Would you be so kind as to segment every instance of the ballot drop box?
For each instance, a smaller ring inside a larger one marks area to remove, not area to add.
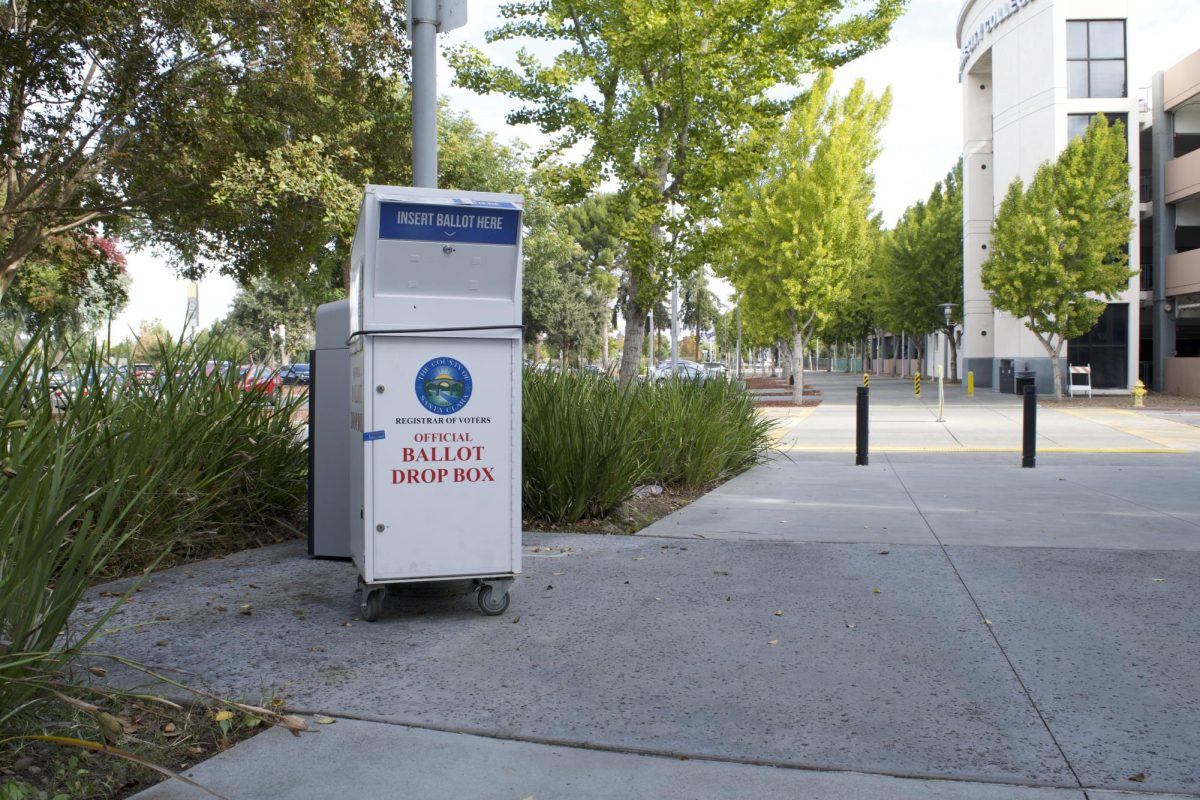
[[[521,571],[521,261],[522,197],[514,195],[367,185],[352,248],[350,304],[350,550],[359,575],[362,618],[377,619],[389,584],[468,579],[476,584],[479,609],[486,614],[500,614],[507,608],[513,577]]]

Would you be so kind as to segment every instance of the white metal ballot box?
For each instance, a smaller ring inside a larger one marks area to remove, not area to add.
[[[521,267],[522,197],[513,195],[367,185],[351,253],[350,330],[350,552],[360,574],[360,611],[367,621],[379,617],[388,583],[472,579],[478,588],[477,603],[484,614],[503,614],[513,578],[521,569]]]

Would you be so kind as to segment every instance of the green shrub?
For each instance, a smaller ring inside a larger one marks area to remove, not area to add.
[[[771,423],[757,416],[752,400],[741,386],[727,381],[634,383],[624,387],[603,376],[526,372],[524,382],[523,438],[524,512],[551,523],[571,523],[585,517],[603,516],[616,510],[640,483],[660,483],[668,487],[691,489],[738,474],[765,456],[770,444]]]
[[[691,489],[740,473],[764,457],[770,445],[771,421],[757,415],[752,398],[740,384],[722,380],[711,380],[701,383],[690,381],[672,381],[643,385],[639,391],[640,417],[653,444],[648,453],[650,457],[646,480],[666,486]]]
[[[275,537],[280,527],[295,529],[302,514],[306,487],[306,443],[292,424],[293,402],[269,403],[240,389],[237,376],[206,377],[202,367],[211,350],[177,343],[165,347],[160,370],[169,379],[148,385],[99,379],[104,362],[95,346],[68,352],[64,362],[78,379],[67,393],[65,408],[56,408],[46,376],[53,362],[38,336],[0,368],[0,585],[0,710],[0,724],[53,680],[52,675],[106,622],[64,638],[67,622],[83,591],[98,579],[149,568],[165,558],[196,555]]]

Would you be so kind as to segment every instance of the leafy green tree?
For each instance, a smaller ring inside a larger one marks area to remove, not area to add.
[[[683,283],[680,296],[681,302],[681,316],[683,324],[694,331],[695,351],[694,355],[697,361],[702,361],[701,344],[703,331],[716,324],[720,310],[720,302],[716,296],[708,287],[705,268],[703,266],[691,273]]]
[[[292,121],[303,114],[322,114],[326,129],[360,121],[340,113],[388,94],[403,72],[402,19],[387,0],[124,0],[115,3],[78,0],[13,0],[5,4],[0,49],[0,155],[4,172],[0,185],[0,296],[11,286],[21,268],[46,240],[98,222],[109,232],[132,231],[135,221],[151,224],[141,234],[175,248],[184,262],[196,264],[207,241],[194,233],[267,224],[245,218],[225,220],[225,226],[197,225],[199,209],[211,209],[212,180],[241,153],[254,153],[284,144]]]
[[[155,237],[168,236],[175,251],[189,254],[190,264],[209,262],[243,282],[259,274],[281,279],[316,281],[326,287],[348,288],[350,250],[364,183],[411,184],[411,120],[408,92],[393,84],[366,107],[331,100],[330,118],[337,120],[345,114],[363,114],[365,118],[338,128],[324,115],[287,128],[296,138],[238,154],[212,183],[211,198],[197,197],[191,214],[173,214],[155,226]],[[466,114],[453,111],[443,102],[439,109],[439,183],[440,187],[502,192],[520,192],[526,183],[525,160],[520,151],[499,143],[494,134],[482,131]]]
[[[776,330],[787,335],[795,403],[803,401],[803,356],[809,338],[832,320],[834,314],[852,298],[856,270],[863,269],[877,242],[878,218],[871,215],[874,185],[871,165],[879,151],[878,136],[890,110],[890,91],[878,98],[868,93],[861,79],[844,98],[832,94],[833,71],[824,70],[781,127],[767,160],[763,178],[745,186],[745,193],[732,207],[735,215],[726,221],[739,245],[730,278],[744,295],[767,308],[766,316],[784,323]]]
[[[0,300],[0,315],[31,333],[45,326],[56,339],[94,331],[122,309],[127,302],[130,279],[126,272],[126,258],[114,240],[96,235],[94,230],[86,226],[46,238],[26,260],[25,265],[8,292]]]
[[[626,273],[625,269],[627,249],[620,235],[621,226],[619,197],[609,194],[590,195],[581,202],[564,210],[561,219],[566,231],[579,246],[582,254],[582,270],[586,273],[594,302],[603,305],[601,320],[601,359],[603,368],[607,371],[609,364],[609,333],[616,323],[616,303],[620,295],[621,281]]]
[[[894,229],[885,235],[872,263],[871,296],[877,317],[883,328],[894,333],[906,333],[919,341],[921,337],[940,331],[947,335],[951,350],[951,380],[957,380],[956,352],[958,343],[955,332],[962,319],[963,266],[962,243],[962,161],[943,180],[936,184],[928,198],[907,208]],[[949,325],[940,306],[945,303],[954,303]]]
[[[626,206],[622,234],[629,243],[625,337],[620,375],[629,382],[638,371],[646,315],[676,269],[672,249],[719,207],[721,191],[755,170],[760,154],[759,142],[747,132],[774,128],[790,104],[771,92],[779,86],[795,86],[814,68],[841,65],[883,44],[904,0],[871,0],[860,14],[838,0],[545,0],[505,3],[501,13],[510,21],[488,34],[491,42],[527,38],[551,42],[560,52],[550,65],[523,51],[517,69],[493,65],[478,49],[463,47],[450,55],[459,83],[482,93],[501,92],[526,103],[508,122],[534,124],[555,137],[545,157],[585,142],[589,149],[581,164],[558,168],[566,190],[582,195],[605,179],[614,181]]]
[[[330,290],[323,290],[314,284],[277,280],[264,276],[255,279],[235,295],[231,308],[224,320],[223,329],[245,344],[251,357],[277,367],[291,360],[290,354],[306,352],[312,344],[317,305],[337,298],[340,293]]]
[[[1020,318],[1043,346],[1052,362],[1056,400],[1062,397],[1061,356],[1067,341],[1087,333],[1097,323],[1107,303],[1126,289],[1133,274],[1129,268],[1127,248],[1133,228],[1125,129],[1120,122],[1110,126],[1104,115],[1095,116],[1084,136],[1071,142],[1055,162],[1046,162],[1037,170],[1027,191],[1019,178],[1012,182],[996,216],[991,254],[982,269],[982,285],[992,294],[992,306]]]

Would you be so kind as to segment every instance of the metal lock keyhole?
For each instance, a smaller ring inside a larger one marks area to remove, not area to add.
[[[385,387],[382,385],[377,385],[376,390],[377,394],[383,394],[385,391]]]
[[[381,523],[376,525],[376,532],[381,533],[385,531],[386,527],[384,524]]]
[[[449,245],[443,245],[443,252],[445,255],[449,255],[455,252],[455,248]]]

